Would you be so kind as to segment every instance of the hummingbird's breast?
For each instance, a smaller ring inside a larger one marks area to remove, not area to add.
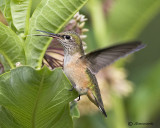
[[[79,93],[81,95],[86,94],[88,90],[88,87],[92,84],[90,79],[86,71],[87,70],[87,66],[79,59],[81,56],[80,54],[76,54],[73,56],[69,59],[70,58],[65,58],[64,63],[65,61],[64,66],[64,72],[68,78],[71,82],[74,87]]]

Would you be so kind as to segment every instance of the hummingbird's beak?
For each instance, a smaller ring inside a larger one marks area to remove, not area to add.
[[[44,32],[42,33],[47,33],[47,35],[35,34],[33,35],[36,36],[43,36],[56,38],[60,38],[60,35],[48,32],[39,30],[35,30],[37,31]]]

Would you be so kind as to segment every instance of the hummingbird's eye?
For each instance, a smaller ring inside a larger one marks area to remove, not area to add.
[[[64,37],[67,39],[71,39],[71,36],[67,35]]]

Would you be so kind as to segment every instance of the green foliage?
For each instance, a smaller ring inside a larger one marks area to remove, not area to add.
[[[33,1],[29,0],[11,0],[10,4],[13,23],[19,33],[22,32],[26,31],[25,32],[25,35],[29,34],[28,33],[29,19],[30,17],[31,3]]]
[[[72,127],[72,121],[69,112],[69,105],[68,103],[76,98],[77,94],[75,91],[70,92],[69,90],[71,86],[69,82],[64,75],[61,69],[55,69],[54,71],[50,71],[46,66],[40,70],[36,70],[30,67],[24,66],[11,70],[0,77],[0,103],[6,110],[10,112],[10,114],[6,112],[0,115],[2,120],[3,115],[7,116],[8,120],[16,125],[17,123],[19,127],[38,127],[36,128],[43,127],[41,128],[51,127],[49,128],[56,127],[60,128],[64,127],[68,128]],[[0,121],[0,125],[1,124],[5,126],[9,123],[5,121]],[[14,117],[14,122],[13,120]]]
[[[119,0],[120,1],[116,1],[116,2],[113,6],[108,16],[108,31],[109,37],[111,41],[130,40],[136,38],[150,21],[154,18],[156,14],[158,14],[160,6],[160,1],[158,0]]]
[[[158,0],[118,0],[114,2],[113,0],[109,0],[108,2],[108,6],[106,5],[108,10],[105,19],[105,14],[103,14],[103,8],[102,8],[105,0],[101,1],[97,0],[90,0],[88,3],[89,10],[88,8],[89,13],[91,16],[91,20],[92,25],[89,24],[90,29],[91,33],[93,32],[92,36],[88,35],[91,39],[87,38],[87,42],[89,42],[89,48],[92,48],[92,49],[99,47],[110,45],[117,42],[136,39],[136,38],[144,29],[149,23],[159,12],[160,5],[160,1]],[[93,43],[96,46],[93,48]]]
[[[1,23],[0,24],[0,53],[3,55],[10,66],[12,68],[14,68],[15,67],[17,62],[21,62],[19,63],[23,64],[25,63],[25,57],[23,48],[22,44],[23,45],[19,37],[8,27]]]
[[[17,128],[34,128],[38,127],[44,128],[48,127],[61,128],[65,126],[65,128],[72,128],[73,126],[72,117],[80,115],[74,105],[72,113],[70,116],[70,111],[69,102],[73,101],[78,95],[76,91],[67,91],[71,88],[71,84],[65,76],[61,69],[56,69],[53,71],[51,71],[46,67],[41,68],[42,60],[46,50],[49,45],[51,38],[31,36],[36,33],[38,29],[56,33],[60,31],[65,25],[73,16],[73,15],[83,7],[87,0],[41,0],[37,7],[34,7],[34,12],[30,18],[32,4],[32,0],[2,0],[0,3],[0,9],[7,22],[10,27],[3,25],[5,24],[0,23],[0,61],[4,66],[5,73],[0,76],[0,127],[6,128],[10,127]],[[21,66],[17,68],[16,65],[17,61]],[[38,68],[39,70],[33,69]]]
[[[0,5],[0,9],[8,23],[11,28],[13,28],[13,25],[11,13],[10,0],[1,0]]]
[[[95,39],[98,43],[98,47],[105,47],[107,42],[108,42],[108,37],[109,39],[108,34],[107,23],[106,23],[104,15],[103,16],[102,4],[100,0],[90,0],[88,3],[89,10],[91,15],[92,20],[93,30],[95,38]]]

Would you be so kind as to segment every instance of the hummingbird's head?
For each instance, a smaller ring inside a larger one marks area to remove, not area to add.
[[[75,47],[81,47],[82,43],[82,42],[78,34],[72,31],[66,31],[68,32],[64,32],[57,34],[60,36],[58,37],[57,38],[65,48],[69,48],[70,46],[71,49]]]
[[[83,52],[82,42],[78,34],[72,31],[61,32],[61,33],[56,34],[43,31],[39,30],[37,31],[43,32],[49,34],[47,35],[35,35],[38,36],[46,36],[56,38],[59,42],[60,40],[60,42],[63,46],[65,51],[69,53],[82,52]]]

